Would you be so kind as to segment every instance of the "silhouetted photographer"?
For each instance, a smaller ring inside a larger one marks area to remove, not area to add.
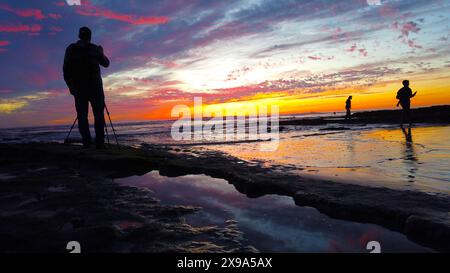
[[[64,79],[71,93],[75,99],[75,105],[77,113],[78,125],[84,147],[89,147],[92,140],[89,128],[88,113],[89,101],[94,115],[95,125],[95,139],[97,148],[104,148],[104,133],[105,123],[104,114],[105,100],[100,65],[104,67],[108,67],[110,63],[108,58],[104,54],[102,47],[91,43],[92,31],[86,27],[82,27],[79,31],[79,41],[68,46],[65,53],[63,70],[64,74]]]

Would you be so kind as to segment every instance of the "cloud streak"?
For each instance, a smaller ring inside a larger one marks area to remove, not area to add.
[[[39,32],[42,30],[42,26],[37,24],[33,24],[31,25],[0,25],[0,32]]]
[[[134,25],[154,25],[165,24],[169,22],[169,18],[165,16],[141,16],[121,13],[117,12],[97,6],[91,4],[91,3],[87,2],[77,8],[76,11],[79,15],[94,17],[98,17],[115,20],[128,23]]]
[[[2,10],[10,12],[22,17],[28,18],[29,17],[33,18],[37,20],[41,20],[47,18],[40,9],[29,8],[25,9],[20,9],[14,8],[7,4],[0,3],[0,10]]]

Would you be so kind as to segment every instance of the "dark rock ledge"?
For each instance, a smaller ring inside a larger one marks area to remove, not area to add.
[[[257,197],[267,194],[279,194],[293,197],[297,205],[314,207],[333,218],[362,222],[375,223],[404,234],[413,241],[439,251],[450,251],[450,198],[446,195],[431,195],[420,192],[371,187],[307,178],[292,174],[283,173],[259,166],[243,164],[241,160],[216,152],[207,152],[194,154],[188,149],[182,149],[144,145],[139,149],[127,147],[113,147],[105,151],[85,150],[73,145],[32,143],[28,144],[0,144],[0,173],[7,173],[14,175],[32,166],[53,166],[39,177],[28,174],[30,180],[11,178],[0,183],[0,218],[13,217],[8,222],[15,226],[21,221],[27,221],[19,215],[4,215],[8,209],[14,211],[11,200],[25,200],[19,196],[27,193],[31,196],[38,194],[42,189],[32,190],[33,184],[58,185],[56,181],[43,178],[55,173],[63,186],[77,190],[81,205],[72,193],[61,201],[55,201],[53,206],[58,213],[50,219],[67,219],[57,223],[65,223],[78,215],[84,215],[83,208],[90,202],[96,203],[96,219],[106,218],[122,204],[137,208],[132,210],[139,211],[140,206],[156,206],[150,214],[153,220],[149,225],[147,220],[135,221],[146,223],[144,228],[137,228],[137,236],[159,233],[145,232],[145,229],[160,229],[161,222],[168,226],[160,236],[150,238],[151,243],[146,247],[140,245],[136,249],[154,251],[249,251],[255,250],[236,239],[230,240],[235,243],[221,245],[211,238],[208,245],[196,245],[193,238],[199,234],[209,233],[202,229],[190,227],[180,221],[180,215],[196,208],[185,207],[180,210],[175,207],[164,208],[156,203],[151,205],[146,202],[130,201],[134,198],[141,198],[135,192],[129,193],[122,187],[108,181],[103,177],[122,177],[139,174],[143,174],[152,170],[159,170],[160,174],[173,177],[188,174],[206,174],[213,177],[225,179],[235,186],[237,190],[251,197]],[[126,231],[114,229],[114,232],[98,232],[102,234],[115,234],[119,231],[128,240],[133,237]],[[209,232],[222,239],[228,236],[218,236],[228,228],[216,228]],[[158,209],[175,211],[167,224],[165,213]],[[173,235],[168,242],[165,231]],[[2,226],[0,232],[2,238],[6,232]],[[76,211],[64,218],[66,212]],[[151,194],[145,193],[150,195],[145,200],[151,200]],[[20,213],[20,205],[15,212]],[[131,210],[126,207],[127,214]],[[137,213],[141,218],[143,213]]]

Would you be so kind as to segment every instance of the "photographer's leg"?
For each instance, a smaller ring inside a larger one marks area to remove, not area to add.
[[[91,141],[91,136],[89,128],[88,115],[88,99],[81,96],[75,96],[75,105],[77,113],[78,122],[78,126],[80,134],[82,137],[83,146],[87,147],[90,145]]]
[[[97,147],[103,147],[104,143],[105,131],[104,133],[105,128],[104,107],[104,97],[102,94],[91,99],[91,104],[93,111],[95,122],[95,131],[96,135],[95,139]]]

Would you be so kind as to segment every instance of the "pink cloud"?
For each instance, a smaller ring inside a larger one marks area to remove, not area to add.
[[[33,8],[27,9],[17,9],[10,6],[6,4],[0,4],[0,9],[13,13],[21,17],[33,17],[38,20],[41,20],[46,18],[40,9],[31,9]]]
[[[357,50],[359,51],[357,52],[359,52],[361,56],[367,56],[368,54],[368,53],[365,48],[361,48]]]
[[[407,45],[412,48],[419,48],[419,49],[423,48],[423,47],[415,43],[413,40],[410,39],[406,41]]]
[[[400,31],[401,34],[397,37],[402,40],[404,44],[405,44],[412,48],[422,48],[422,46],[418,45],[411,39],[410,38],[410,33],[414,33],[418,34],[421,29],[416,22],[412,21],[407,22],[402,24],[396,21],[392,25],[393,28]]]
[[[348,49],[345,50],[349,52],[354,52],[357,48],[356,44],[354,44]]]
[[[402,24],[397,21],[395,21],[392,25],[393,28],[400,31],[401,33],[402,34],[398,37],[401,38],[409,37],[410,33],[417,33],[421,30],[418,25],[418,24],[412,21],[407,22]]]
[[[420,29],[418,26],[418,24],[412,21],[408,21],[410,22],[404,23],[405,24],[401,25],[400,30],[403,38],[404,37],[408,37],[411,32],[416,33],[417,33],[421,30]]]
[[[369,55],[368,54],[367,50],[363,47],[359,47],[355,44],[354,44],[349,48],[344,51],[351,52],[357,52],[355,51],[359,52],[360,55],[365,57]]]
[[[34,24],[32,25],[0,25],[0,32],[30,32],[34,33],[38,32],[42,30],[42,26],[40,25]]]
[[[315,56],[308,56],[309,59],[314,60],[321,60],[321,57]]]
[[[0,32],[24,32],[29,31],[30,27],[27,25],[7,25],[9,26],[0,25]]]
[[[10,44],[10,42],[5,40],[0,40],[0,46],[6,46]]]
[[[334,56],[330,56],[326,57],[322,56],[308,56],[307,58],[311,59],[312,60],[330,60],[334,59]]]
[[[76,11],[79,14],[85,16],[101,17],[111,19],[128,23],[134,25],[153,25],[164,24],[168,22],[169,18],[165,16],[140,16],[120,13],[116,12],[93,5],[88,2],[79,7]]]

